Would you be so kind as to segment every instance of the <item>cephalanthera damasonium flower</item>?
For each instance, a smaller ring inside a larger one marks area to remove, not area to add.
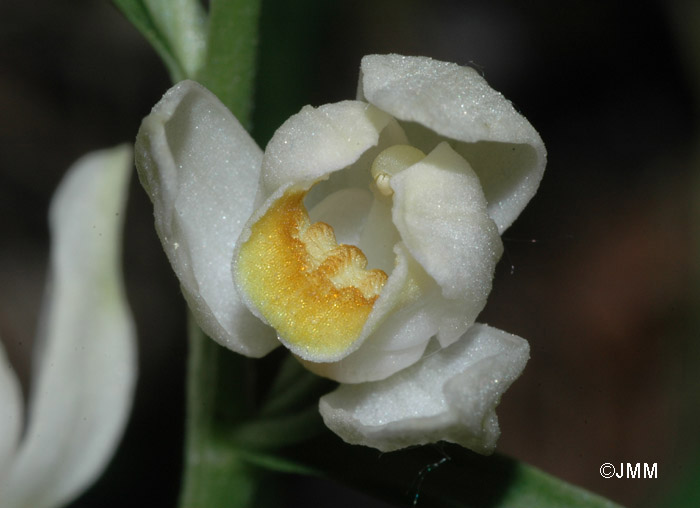
[[[133,322],[125,297],[120,266],[121,252],[121,225],[132,164],[130,147],[122,146],[89,154],[78,161],[68,172],[53,198],[50,214],[51,233],[50,275],[39,324],[28,406],[25,416],[19,383],[0,346],[0,505],[4,508],[46,508],[64,506],[83,491],[100,475],[114,451],[123,431],[131,406],[136,375],[135,334]]]
[[[502,393],[523,369],[530,351],[525,340],[474,322],[490,292],[494,268],[502,252],[500,234],[510,225],[536,191],[545,166],[545,148],[535,129],[473,69],[420,57],[374,55],[363,58],[357,100],[304,108],[281,126],[263,153],[231,114],[208,90],[188,80],[169,90],[143,123],[137,139],[136,158],[140,178],[154,204],[157,231],[199,324],[216,342],[247,356],[260,357],[283,343],[309,370],[343,383],[338,389],[320,400],[320,411],[327,425],[348,442],[369,445],[385,451],[445,439],[484,453],[492,451],[499,433],[495,409]]]

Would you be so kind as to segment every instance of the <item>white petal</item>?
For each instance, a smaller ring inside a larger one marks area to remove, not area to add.
[[[243,300],[254,315],[268,323],[262,308],[267,306],[268,316],[290,323],[289,317],[300,311],[312,320],[314,311],[289,304],[283,309],[269,310],[274,304],[268,305],[274,299],[258,294],[257,300],[249,291],[257,286],[262,272],[270,273],[269,262],[288,263],[281,258],[289,251],[285,248],[246,253],[248,262],[254,264],[253,259],[266,260],[264,269],[240,268],[241,249],[251,237],[253,226],[290,193],[311,190],[304,200],[304,205],[312,209],[323,204],[323,199],[335,199],[344,194],[336,194],[345,187],[358,188],[358,182],[365,182],[361,189],[367,189],[371,181],[369,166],[374,156],[388,145],[405,140],[405,135],[395,120],[368,104],[355,101],[348,101],[316,108],[307,107],[287,121],[277,132],[266,148],[261,179],[261,189],[256,198],[256,202],[261,200],[241,233],[233,258],[234,279]],[[279,340],[296,354],[313,360],[334,361],[353,352],[369,332],[364,331],[345,349],[331,350],[330,346],[322,352],[312,348],[294,333],[300,328],[290,325],[286,331],[279,331]],[[360,203],[352,209],[360,213],[359,222],[363,222],[365,211],[358,210]],[[279,291],[266,282],[269,291]],[[357,235],[357,229],[353,229],[353,235]],[[357,222],[351,219],[348,224]]]
[[[426,312],[425,305],[430,298],[416,298],[420,296],[426,296],[431,286],[436,287],[435,283],[424,273],[408,253],[403,244],[398,244],[395,248],[396,265],[383,289],[365,326],[366,337],[358,349],[339,361],[325,363],[301,361],[309,370],[319,375],[344,383],[357,383],[382,379],[416,362],[422,355],[431,337],[436,334],[439,324],[436,320],[440,317],[439,313]]]
[[[134,325],[126,302],[120,269],[121,251],[121,227],[131,166],[131,148],[122,146],[115,149],[89,154],[74,165],[61,184],[53,201],[50,214],[52,238],[50,277],[38,335],[27,427],[20,449],[4,485],[0,487],[4,506],[30,506],[37,508],[62,505],[78,495],[101,473],[112,454],[124,428],[131,405],[136,374],[135,339]]]
[[[379,153],[385,149],[397,144],[407,144],[408,140],[403,129],[395,119],[391,118],[386,125],[380,132],[377,144],[369,146],[359,157],[356,161],[341,171],[336,171],[331,173],[321,181],[315,184],[310,190],[304,202],[308,209],[312,208],[327,196],[344,189],[352,188],[369,189],[373,184],[373,179],[370,170],[371,164]],[[337,113],[342,113],[343,108],[336,108]],[[366,103],[358,107],[366,108]],[[265,152],[271,150],[269,144]],[[342,122],[342,118],[338,118],[337,122]],[[331,130],[334,136],[336,131]],[[377,108],[372,108],[375,112]]]
[[[390,116],[365,103],[356,101],[345,101],[314,108],[307,105],[297,114],[289,118],[276,132],[266,148],[262,167],[261,186],[264,194],[261,201],[283,188],[287,188],[292,185],[307,189],[315,182],[354,163],[370,148],[378,144],[380,134],[392,120]]]
[[[461,318],[461,325],[454,329],[441,328],[438,338],[443,346],[452,343],[472,324],[485,305],[490,290],[495,266],[502,253],[502,244],[496,226],[487,214],[485,201],[478,179],[467,162],[451,149],[447,143],[441,143],[424,159],[390,179],[394,192],[393,221],[411,254],[438,284],[445,299],[458,301],[462,304],[455,309]]]
[[[22,394],[18,380],[7,359],[0,340],[0,487],[18,445],[23,421],[23,411]]]
[[[388,199],[375,198],[372,202],[367,221],[357,245],[365,254],[368,260],[368,266],[384,270],[386,274],[391,274],[396,263],[394,252],[395,245],[400,242],[400,238],[393,223],[391,205]]]
[[[355,188],[349,188],[335,192],[327,197],[309,211],[309,217],[312,223],[317,222],[323,222],[333,227],[337,243],[357,245],[359,241],[361,232],[364,228],[370,211],[373,198],[370,190]]]
[[[444,440],[457,443],[480,453],[492,453],[500,432],[495,410],[503,393],[521,373],[529,356],[529,346],[525,340],[485,325],[475,325],[457,342],[448,348],[427,356],[420,362],[382,381],[352,385],[342,385],[335,391],[321,398],[319,407],[326,425],[348,443],[369,446],[386,451]]]
[[[199,324],[206,333],[222,345],[247,356],[261,357],[278,345],[274,332],[249,313],[241,302],[233,284],[230,265],[235,243],[252,210],[258,183],[262,152],[227,108],[208,90],[192,81],[185,81],[170,89],[143,122],[136,141],[136,163],[141,181],[154,204],[156,228],[167,255],[180,281],[183,292]]]
[[[454,143],[454,148],[469,161],[481,180],[489,205],[489,213],[502,232],[513,222],[536,191],[546,163],[546,152],[540,136],[524,117],[519,114],[501,94],[493,90],[474,69],[423,57],[408,57],[396,55],[371,55],[363,58],[358,96],[403,121],[410,139],[426,153],[445,137],[462,143]]]
[[[442,347],[447,347],[458,339],[468,326],[465,316],[465,303],[461,300],[451,300],[444,297],[439,286],[412,257],[403,243],[395,245],[396,265],[379,298],[365,328],[368,335],[357,350],[341,360],[331,363],[321,363],[303,362],[308,369],[317,374],[342,383],[358,383],[381,380],[413,364],[421,358],[432,337],[437,336]]]
[[[382,264],[370,266],[386,269],[390,276],[366,323],[356,350],[338,361],[318,363],[304,362],[308,370],[343,383],[356,383],[383,379],[416,362],[422,355],[431,337],[436,336],[444,348],[453,343],[472,325],[485,304],[490,290],[495,265],[502,252],[502,244],[495,225],[486,213],[486,203],[476,176],[465,161],[444,142],[420,162],[393,177],[391,183],[395,192],[393,198],[393,220],[403,241],[394,246],[391,270]],[[383,201],[376,200],[365,231],[370,231],[379,224],[375,231],[363,236],[360,246],[367,254],[369,260],[377,259],[383,233],[390,245],[398,240],[389,220],[381,220]]]

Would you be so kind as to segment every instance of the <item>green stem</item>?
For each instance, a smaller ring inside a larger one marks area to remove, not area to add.
[[[212,91],[232,112],[243,125],[249,128],[252,109],[255,79],[260,5],[259,0],[211,0],[207,50],[204,68],[198,76],[194,77]]]
[[[254,399],[251,361],[222,348],[204,334],[190,316],[185,460],[183,488],[179,505],[184,508],[230,507],[244,507],[252,505],[265,470],[251,464],[232,440],[221,437],[251,418],[254,410]],[[218,96],[244,126],[249,125],[254,82],[258,26],[259,0],[212,0],[210,4],[208,38],[204,68],[198,76],[189,76],[198,80]]]
[[[220,438],[223,430],[248,419],[253,410],[245,392],[247,370],[250,366],[248,359],[231,353],[215,343],[201,331],[190,317],[189,330],[189,353],[187,399],[187,413],[184,482],[180,506],[189,508],[217,506],[236,507],[251,506],[262,471],[251,466],[231,442]],[[232,399],[225,399],[224,394],[230,394]]]

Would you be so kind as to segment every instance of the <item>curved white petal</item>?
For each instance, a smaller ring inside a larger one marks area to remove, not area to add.
[[[386,452],[410,446],[445,440],[457,443],[480,453],[492,453],[500,432],[495,411],[501,396],[522,371],[529,356],[529,346],[525,340],[485,325],[475,325],[457,342],[448,348],[427,356],[416,364],[382,381],[352,385],[342,385],[333,392],[321,398],[319,408],[326,425],[348,443],[369,446]]]
[[[422,355],[431,337],[437,332],[439,324],[432,318],[437,317],[436,313],[426,313],[425,304],[431,298],[418,298],[427,295],[431,286],[436,287],[434,283],[411,258],[403,244],[399,244],[394,248],[396,264],[365,326],[363,341],[357,350],[338,361],[332,362],[319,362],[301,361],[309,370],[319,375],[344,383],[357,383],[382,379],[416,362]]]
[[[380,133],[393,121],[389,115],[366,103],[355,101],[344,101],[315,108],[307,106],[291,117],[277,130],[265,149],[262,165],[261,185],[263,201],[280,189],[294,185],[307,190],[313,183],[355,163],[367,150],[379,143]]]
[[[456,314],[458,321],[463,322],[460,306],[445,299],[436,283],[418,264],[411,256],[403,243],[395,245],[395,267],[365,326],[366,337],[357,350],[337,362],[327,363],[302,362],[308,369],[317,374],[344,383],[360,383],[384,379],[418,361],[423,354],[431,337],[435,336],[443,328],[453,329],[457,326],[452,323]]]
[[[336,241],[340,244],[348,244],[357,245],[359,241],[361,232],[364,228],[370,212],[373,197],[369,190],[356,188],[349,188],[332,193],[310,210],[309,215],[311,222],[323,222],[332,226],[335,234]]]
[[[489,213],[502,232],[513,222],[536,191],[542,176],[546,162],[546,152],[540,136],[526,119],[515,110],[510,102],[491,88],[481,76],[473,69],[424,57],[409,57],[397,55],[369,55],[362,59],[358,98],[367,101],[403,121],[410,139],[426,153],[444,138],[459,141],[453,147],[469,161],[481,180],[489,206]]]
[[[322,192],[310,192],[302,204],[312,207],[323,206],[324,199],[335,199],[343,183],[364,181],[366,190],[371,180],[369,165],[372,159],[386,144],[405,139],[403,131],[391,117],[368,104],[355,101],[347,101],[318,108],[306,107],[287,121],[275,134],[266,149],[262,166],[261,183],[256,202],[261,201],[241,232],[233,257],[232,270],[241,298],[253,314],[265,322],[276,323],[279,340],[294,353],[310,360],[335,362],[357,348],[366,335],[355,335],[353,330],[363,328],[356,318],[351,332],[337,319],[323,318],[323,326],[342,328],[343,332],[334,334],[312,330],[313,340],[306,340],[308,329],[301,331],[300,322],[310,324],[321,315],[348,310],[353,311],[352,305],[339,306],[322,298],[309,297],[315,304],[306,306],[288,299],[288,294],[299,285],[288,286],[290,276],[298,273],[286,271],[283,277],[278,275],[298,259],[290,259],[290,245],[282,245],[290,232],[282,229],[292,226],[288,221],[290,199],[297,199],[317,183]],[[251,238],[253,230],[263,224],[272,229]],[[308,296],[318,288],[311,289],[309,280],[300,292]],[[331,340],[344,333],[341,346]],[[270,277],[272,266],[276,267],[274,280]],[[276,287],[276,282],[285,288]]]
[[[305,201],[306,206],[310,209],[328,196],[338,191],[350,188],[358,188],[366,190],[372,186],[373,180],[370,169],[372,163],[380,152],[396,144],[408,144],[408,139],[403,129],[395,119],[391,118],[379,134],[379,138],[376,145],[371,145],[358,157],[356,161],[340,171],[333,172],[317,183],[310,189]],[[313,131],[310,135],[314,136]],[[366,104],[361,107],[366,107]]]
[[[461,318],[461,325],[454,329],[441,328],[438,337],[442,345],[446,346],[455,341],[474,321],[485,305],[491,286],[495,266],[502,253],[503,248],[497,228],[487,214],[486,203],[478,179],[466,161],[450,148],[447,143],[441,143],[424,159],[393,177],[390,182],[394,192],[393,220],[403,240],[411,254],[440,287],[442,295],[446,300],[457,300],[462,302],[455,310]]]
[[[136,141],[136,163],[140,178],[154,205],[156,229],[194,315],[202,329],[220,344],[244,355],[258,357],[266,354],[278,345],[274,332],[249,313],[234,288],[231,272],[231,260],[235,244],[246,221],[252,212],[263,153],[227,108],[208,90],[192,81],[184,81],[170,89],[143,122]]]
[[[126,302],[121,273],[121,227],[131,166],[131,148],[123,146],[90,154],[74,164],[61,184],[52,203],[50,218],[52,234],[50,277],[38,335],[27,428],[20,447],[1,489],[3,506],[40,508],[62,505],[78,495],[101,473],[112,454],[124,428],[131,405],[136,374],[135,333],[132,318]]]
[[[357,245],[367,256],[369,266],[384,270],[387,274],[391,274],[396,264],[394,250],[396,245],[401,241],[392,219],[392,206],[389,200],[376,197],[372,201],[367,220]]]
[[[474,321],[486,302],[495,265],[502,251],[502,245],[495,225],[486,213],[486,203],[476,176],[467,163],[446,144],[442,143],[422,161],[393,177],[390,184],[394,187],[393,211],[381,200],[374,200],[359,246],[366,251],[371,267],[385,269],[390,276],[356,340],[341,356],[323,360],[292,344],[287,345],[298,356],[317,363],[305,362],[312,371],[342,382],[361,382],[383,379],[418,360],[431,337],[436,335],[444,348],[458,339]],[[285,190],[282,186],[248,222],[253,224]],[[243,290],[243,298],[255,314],[266,319]],[[248,274],[240,273],[234,254],[234,273],[245,278]],[[249,233],[248,226],[240,239],[246,241]],[[403,246],[394,243],[402,239],[410,255]],[[390,220],[391,216],[401,238]]]
[[[23,406],[21,389],[17,378],[6,357],[4,349],[0,340],[0,486],[2,486],[2,480],[6,473],[17,448],[21,432],[23,420]]]

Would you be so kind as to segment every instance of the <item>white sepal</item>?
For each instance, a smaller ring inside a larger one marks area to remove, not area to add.
[[[529,346],[525,340],[485,325],[476,324],[452,346],[427,355],[419,362],[382,381],[357,384],[345,384],[320,399],[320,411],[326,425],[348,443],[369,446],[387,452],[413,445],[425,444],[443,440],[457,443],[480,453],[488,454],[493,451],[500,432],[495,410],[503,393],[521,373],[529,357]]]
[[[502,243],[496,226],[487,213],[486,202],[478,179],[467,162],[444,142],[439,145],[420,162],[406,169],[391,179],[391,185],[394,190],[393,221],[412,256],[440,287],[442,296],[447,300],[460,302],[454,309],[455,315],[446,322],[460,322],[457,327],[441,327],[437,335],[444,348],[458,339],[474,321],[485,305],[490,292],[495,266],[502,253]]]
[[[193,81],[184,81],[170,89],[143,122],[136,141],[136,163],[140,178],[154,205],[156,229],[172,266],[180,281],[183,292],[198,323],[207,334],[221,344],[239,353],[253,357],[263,356],[279,345],[272,330],[250,314],[241,302],[232,280],[231,261],[236,241],[253,209],[263,153],[231,113],[212,93]]]
[[[471,68],[423,57],[392,55],[369,55],[362,59],[358,96],[401,121],[411,142],[427,153],[441,141],[448,140],[456,151],[469,161],[481,181],[488,203],[489,213],[502,233],[516,218],[537,190],[546,164],[546,151],[540,136],[528,121],[498,92],[492,89],[479,73]]]

